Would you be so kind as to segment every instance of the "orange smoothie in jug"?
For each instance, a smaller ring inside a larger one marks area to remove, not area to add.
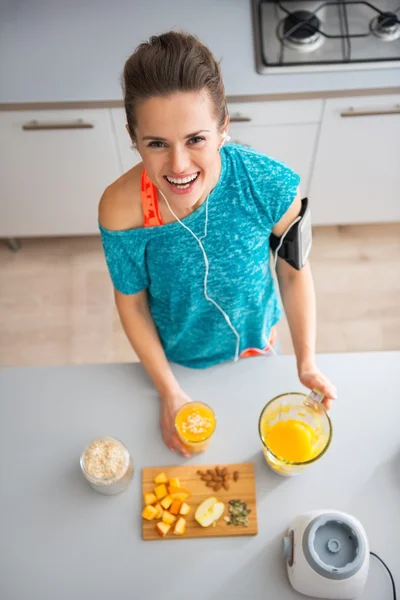
[[[270,427],[268,427],[264,438],[269,448],[274,455],[288,462],[302,463],[310,460],[319,452],[316,448],[316,436],[315,431],[308,423],[298,420],[291,419],[284,421],[278,421]]]
[[[190,402],[182,407],[178,412],[175,419],[175,425],[178,435],[190,452],[196,453],[203,452],[206,448],[216,427],[216,419],[213,410],[205,404],[200,402]]]
[[[332,426],[329,416],[321,403],[301,392],[290,392],[275,397],[266,404],[260,415],[259,422],[259,433],[266,461],[270,468],[283,476],[290,476],[298,474],[321,457],[329,447],[332,436]]]

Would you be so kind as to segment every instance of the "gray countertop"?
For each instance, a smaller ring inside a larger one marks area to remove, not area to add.
[[[250,0],[203,0],[199,3],[192,0],[154,0],[147,2],[120,0],[113,2],[106,0],[32,0],[23,3],[12,0],[3,0],[0,4],[0,103],[22,103],[120,100],[121,94],[119,79],[125,60],[137,45],[151,36],[172,29],[181,29],[197,34],[221,62],[227,95],[232,96],[298,93],[315,91],[398,87],[400,83],[400,68],[392,68],[259,75],[255,68],[253,33]]]
[[[185,460],[167,450],[161,440],[158,424],[158,400],[140,364],[3,369],[0,373],[0,596],[2,600],[83,600],[136,599],[189,600],[252,599],[288,600],[302,598],[289,587],[281,552],[282,534],[297,514],[316,508],[342,509],[360,519],[367,531],[371,548],[389,564],[400,587],[400,451],[399,424],[400,352],[319,356],[319,367],[337,384],[339,397],[331,414],[334,429],[332,446],[322,459],[296,478],[283,478],[271,472],[264,461],[257,433],[258,415],[266,402],[279,393],[302,389],[297,379],[294,360],[291,356],[245,359],[236,364],[226,364],[201,372],[173,366],[184,388],[192,397],[212,404],[218,416],[218,430],[207,452],[189,460],[194,464],[253,461],[255,465],[259,531],[256,537],[164,540],[149,542],[141,541],[141,467],[183,464]],[[88,440],[105,433],[122,439],[133,455],[135,474],[130,488],[120,496],[104,497],[91,490],[79,471],[79,456]],[[392,600],[389,578],[379,563],[372,562],[365,599]]]

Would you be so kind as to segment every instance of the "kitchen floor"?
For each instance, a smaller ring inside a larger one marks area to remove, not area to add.
[[[7,366],[126,362],[137,360],[124,335],[113,302],[112,290],[98,237],[23,240],[21,251],[14,253],[9,250],[5,243],[0,242],[0,365]],[[315,228],[311,262],[316,288],[318,311],[317,352],[345,352],[400,349],[400,224],[331,227]],[[286,322],[282,321],[279,327],[282,347],[285,353],[293,352]]]

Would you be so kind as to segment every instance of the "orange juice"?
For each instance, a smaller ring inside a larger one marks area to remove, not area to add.
[[[190,452],[196,453],[203,452],[206,448],[216,427],[216,419],[213,410],[205,404],[200,402],[191,402],[181,407],[175,418],[175,427],[180,438]]]
[[[269,448],[274,455],[290,462],[302,463],[311,460],[315,454],[316,440],[316,434],[312,427],[307,423],[294,419],[290,419],[286,421],[278,421],[265,432],[264,438]]]

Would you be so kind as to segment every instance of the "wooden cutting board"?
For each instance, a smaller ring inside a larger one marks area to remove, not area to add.
[[[142,469],[142,494],[154,491],[155,486],[154,479],[158,474],[164,472],[169,478],[178,477],[181,487],[187,488],[192,494],[185,502],[191,507],[190,513],[185,518],[187,522],[186,532],[182,535],[172,535],[173,525],[165,538],[160,537],[156,530],[156,520],[148,521],[142,518],[142,536],[145,541],[158,540],[231,536],[243,536],[254,535],[258,533],[254,468],[252,463],[240,463],[236,464],[218,465],[221,469],[226,466],[230,475],[229,484],[229,491],[223,488],[218,491],[206,486],[206,482],[202,480],[198,474],[199,470],[215,469],[216,465],[167,466],[146,468]],[[210,496],[214,496],[226,506],[224,514],[218,521],[215,526],[203,527],[196,522],[194,518],[195,510],[201,502]],[[248,527],[240,525],[228,525],[223,517],[229,516],[228,505],[230,500],[242,500],[252,512],[248,516]],[[238,482],[233,481],[232,476],[236,470],[239,474]]]

